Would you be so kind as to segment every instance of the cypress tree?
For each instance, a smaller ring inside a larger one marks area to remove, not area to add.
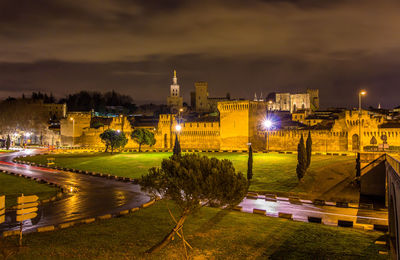
[[[252,170],[253,166],[253,158],[252,151],[252,147],[250,144],[248,154],[248,161],[247,178],[250,183],[251,178],[252,180],[253,174]]]
[[[177,134],[176,133],[176,137],[174,146],[173,151],[173,155],[177,155],[180,156],[181,154],[181,149]]]
[[[361,175],[361,166],[360,153],[357,153],[356,164],[356,177],[360,177]]]
[[[11,142],[10,137],[11,136],[7,135],[6,144],[6,149],[9,150]]]
[[[306,169],[307,157],[307,156],[304,144],[304,139],[302,134],[298,145],[298,162],[296,170],[297,176],[299,180],[299,181],[304,177]]]
[[[308,136],[306,142],[306,147],[307,161],[306,168],[308,169],[311,163],[312,149],[312,143],[311,134],[309,130]]]

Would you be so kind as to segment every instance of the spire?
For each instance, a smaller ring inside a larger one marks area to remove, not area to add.
[[[381,104],[379,102],[378,107],[378,109],[381,109]]]
[[[261,94],[259,100],[259,101],[263,101],[263,95],[261,90]]]
[[[177,79],[176,74],[176,70],[174,70],[173,84],[176,85],[177,85]]]
[[[254,101],[258,101],[256,93],[254,95]]]

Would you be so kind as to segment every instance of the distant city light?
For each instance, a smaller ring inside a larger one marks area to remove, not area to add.
[[[175,126],[176,131],[180,132],[181,130],[181,124],[180,126],[179,124]]]
[[[28,132],[24,134],[26,135],[24,136],[28,137],[32,134],[29,132]]]
[[[367,92],[365,90],[361,90],[363,91],[360,91],[360,95],[366,95]]]
[[[117,133],[120,133],[120,130],[117,130]]]

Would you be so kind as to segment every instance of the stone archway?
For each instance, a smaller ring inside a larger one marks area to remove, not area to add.
[[[359,150],[359,136],[357,134],[353,134],[352,139],[352,149],[353,151],[358,150]]]

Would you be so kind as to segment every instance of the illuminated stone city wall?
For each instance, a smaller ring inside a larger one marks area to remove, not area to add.
[[[267,146],[267,135],[260,125],[265,117],[266,102],[245,101],[226,101],[217,103],[220,114],[220,119],[215,121],[181,122],[181,132],[176,132],[177,118],[175,114],[160,114],[158,125],[144,127],[155,133],[156,143],[153,147],[143,146],[143,149],[173,149],[176,134],[178,135],[182,149],[205,150],[246,150],[250,142],[255,150],[265,150]],[[394,149],[400,149],[400,128],[384,128],[385,119],[381,116],[368,114],[368,111],[363,111],[360,118],[358,111],[346,111],[338,115],[338,119],[331,122],[331,126],[324,129],[311,130],[314,151],[328,152],[333,151],[352,151],[358,150],[359,137],[361,133],[361,146],[366,149],[382,147],[383,143],[382,136],[386,136],[388,146]],[[98,136],[107,128],[123,131],[129,139],[126,149],[137,149],[139,145],[129,138],[133,130],[127,118],[121,117],[107,118],[108,124],[97,128],[90,127],[91,113],[69,113],[66,119],[61,120],[61,141],[64,146],[105,147]],[[296,130],[277,130],[268,132],[269,149],[279,151],[296,151],[301,134],[306,138],[309,130]]]

